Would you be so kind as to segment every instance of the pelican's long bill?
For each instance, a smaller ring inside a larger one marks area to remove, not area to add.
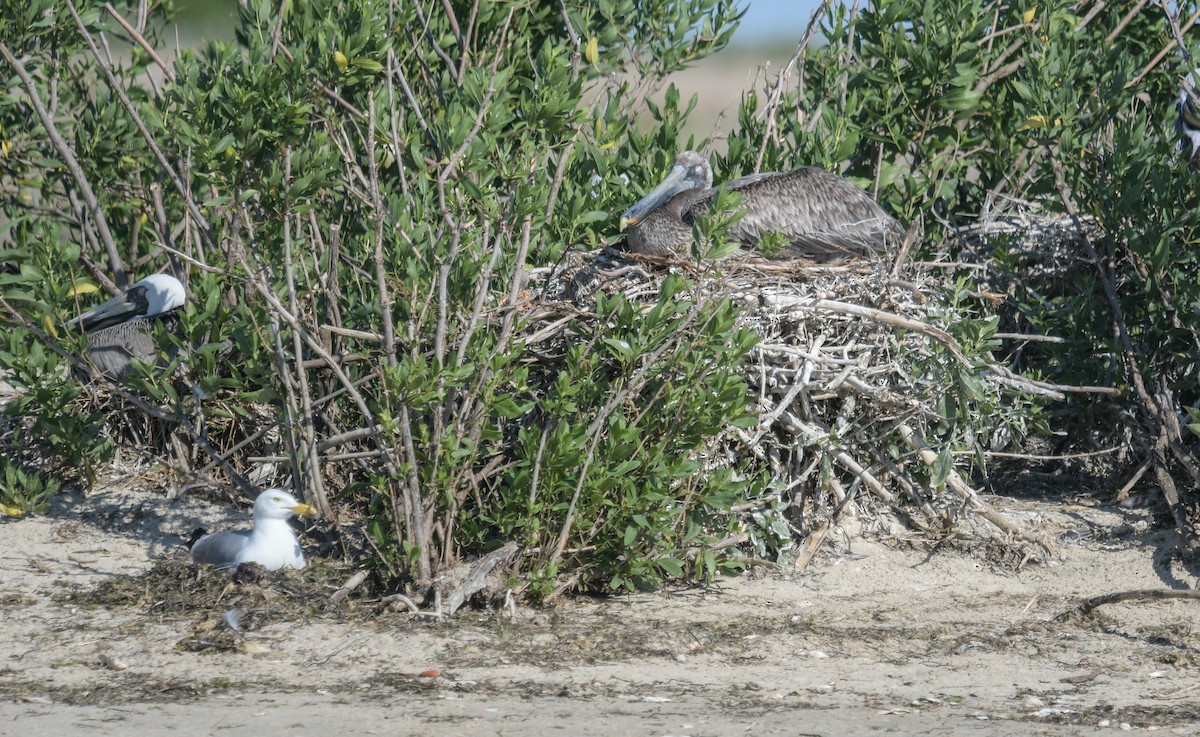
[[[689,177],[689,169],[679,164],[675,164],[664,180],[640,200],[628,209],[622,216],[619,226],[622,230],[637,223],[647,214],[653,211],[680,192],[689,189],[706,186],[703,182],[698,183]]]
[[[92,332],[127,321],[135,317],[145,316],[147,305],[145,298],[137,299],[132,290],[123,293],[115,297],[93,309],[71,320],[66,324],[79,327],[85,332]]]
[[[136,318],[164,315],[183,306],[186,299],[186,291],[177,278],[164,273],[157,273],[149,276],[131,285],[126,291],[88,312],[68,321],[67,325],[80,327],[84,332],[94,333],[107,327],[130,321]]]

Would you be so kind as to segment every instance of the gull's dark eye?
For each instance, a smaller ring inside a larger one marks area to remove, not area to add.
[[[277,496],[273,498],[273,502],[278,504],[279,503],[282,501],[280,497]]]

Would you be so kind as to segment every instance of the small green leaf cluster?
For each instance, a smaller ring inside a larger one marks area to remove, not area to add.
[[[919,423],[927,439],[936,439],[938,456],[935,464],[928,470],[914,464],[910,470],[936,490],[943,489],[950,474],[971,467],[986,476],[988,465],[984,455],[987,451],[1006,449],[1012,441],[1049,431],[1046,400],[994,380],[988,367],[1001,345],[995,336],[1001,319],[978,305],[973,283],[963,276],[946,285],[944,302],[935,310],[931,322],[946,326],[961,351],[961,358],[935,343],[928,352],[914,351],[903,356],[912,396],[922,399],[922,405],[934,408],[935,414],[922,418]],[[898,461],[907,453],[901,446],[892,447],[892,454]]]
[[[81,483],[90,488],[101,465],[112,458],[114,449],[105,429],[104,412],[80,408],[80,389],[70,376],[67,362],[51,350],[28,329],[12,328],[6,332],[0,345],[0,366],[8,370],[7,381],[20,391],[17,396],[3,406],[5,452],[15,458],[36,459],[47,473]]]
[[[0,456],[0,516],[20,516],[24,514],[44,512],[49,506],[49,500],[58,493],[61,487],[61,481],[51,476],[47,476],[37,471],[22,468],[16,460],[5,456]]]

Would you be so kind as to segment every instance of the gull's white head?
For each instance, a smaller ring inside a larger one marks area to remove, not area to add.
[[[261,493],[257,498],[254,507],[253,514],[255,521],[273,519],[286,519],[294,514],[304,517],[316,517],[318,513],[314,507],[300,502],[290,494],[280,489],[270,489]]]

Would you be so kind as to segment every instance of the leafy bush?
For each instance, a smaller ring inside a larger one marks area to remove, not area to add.
[[[684,549],[708,533],[709,510],[729,504],[746,482],[724,472],[703,477],[693,457],[728,423],[745,421],[749,399],[735,372],[751,336],[735,327],[733,306],[691,301],[684,282],[671,281],[654,313],[640,316],[628,303],[605,306],[605,333],[562,358],[530,356],[517,338],[526,319],[528,266],[553,263],[574,245],[605,243],[611,213],[633,197],[621,174],[634,163],[632,148],[618,144],[633,127],[635,79],[594,98],[590,85],[631,61],[650,83],[728,42],[736,15],[728,2],[653,3],[613,2],[563,11],[559,3],[446,5],[426,16],[420,6],[368,0],[292,4],[277,18],[277,2],[242,3],[236,44],[213,43],[181,55],[157,95],[138,78],[154,61],[138,44],[109,84],[95,62],[61,70],[59,52],[92,60],[99,32],[128,37],[98,3],[43,3],[7,17],[3,37],[10,69],[28,73],[0,111],[10,144],[5,181],[35,183],[5,192],[14,248],[53,256],[68,283],[112,273],[186,268],[190,298],[173,339],[189,348],[186,371],[130,379],[127,400],[147,399],[157,418],[218,459],[193,458],[245,484],[245,450],[286,460],[287,475],[333,520],[335,506],[356,506],[370,515],[371,543],[381,571],[394,580],[425,580],[463,554],[480,552],[520,527],[525,544],[543,550],[529,568],[549,583],[568,571],[577,586],[628,586],[684,573]],[[53,326],[76,312],[51,288],[32,279],[24,283]],[[29,393],[38,358],[19,347],[0,358]],[[43,222],[55,223],[85,256],[63,259],[56,246],[28,232]],[[72,79],[50,123],[39,118],[35,102],[51,99],[51,81],[61,72]],[[69,159],[52,141],[60,133],[83,170],[38,164]],[[76,215],[72,220],[22,205],[32,195]],[[8,320],[33,325],[41,319],[25,305],[9,304]],[[711,554],[686,572],[708,578],[721,566]],[[16,413],[42,413],[28,393]],[[592,556],[593,537],[618,535]],[[85,188],[101,203],[97,212],[83,206]],[[47,27],[61,39],[61,49],[44,45]],[[665,122],[679,119],[674,103],[661,111]],[[255,406],[273,406],[267,427]]]
[[[752,333],[736,325],[737,311],[727,299],[713,305],[684,298],[685,281],[668,276],[654,308],[644,313],[621,296],[597,299],[598,321],[576,324],[580,342],[567,347],[562,368],[546,378],[544,395],[518,432],[512,467],[502,482],[507,488],[528,490],[527,494],[501,494],[484,500],[475,519],[464,524],[464,533],[476,529],[481,544],[498,531],[503,539],[521,538],[528,549],[541,550],[531,574],[546,586],[553,586],[561,569],[583,577],[604,576],[613,589],[657,584],[664,573],[678,578],[687,573],[706,580],[730,563],[710,557],[689,562],[685,547],[699,545],[714,528],[713,512],[727,509],[744,496],[749,484],[728,467],[706,468],[695,452],[730,426],[753,425],[749,393],[739,371],[743,357],[755,341]]]
[[[5,460],[16,473],[21,462],[39,465],[46,473],[92,485],[99,466],[111,459],[114,449],[104,429],[105,415],[82,402],[83,392],[71,375],[67,351],[62,349],[54,338],[66,340],[53,305],[70,304],[80,296],[82,284],[70,282],[70,275],[57,270],[56,255],[78,258],[78,249],[62,249],[58,255],[44,248],[0,250],[7,262],[17,267],[18,274],[0,274],[4,304],[8,310],[20,310],[21,322],[7,327],[0,345],[0,367],[6,368],[4,380],[22,390],[2,408]],[[14,491],[25,486],[24,476],[7,487]],[[26,511],[34,511],[34,506],[13,503]],[[66,343],[68,347],[78,350],[78,344]]]

